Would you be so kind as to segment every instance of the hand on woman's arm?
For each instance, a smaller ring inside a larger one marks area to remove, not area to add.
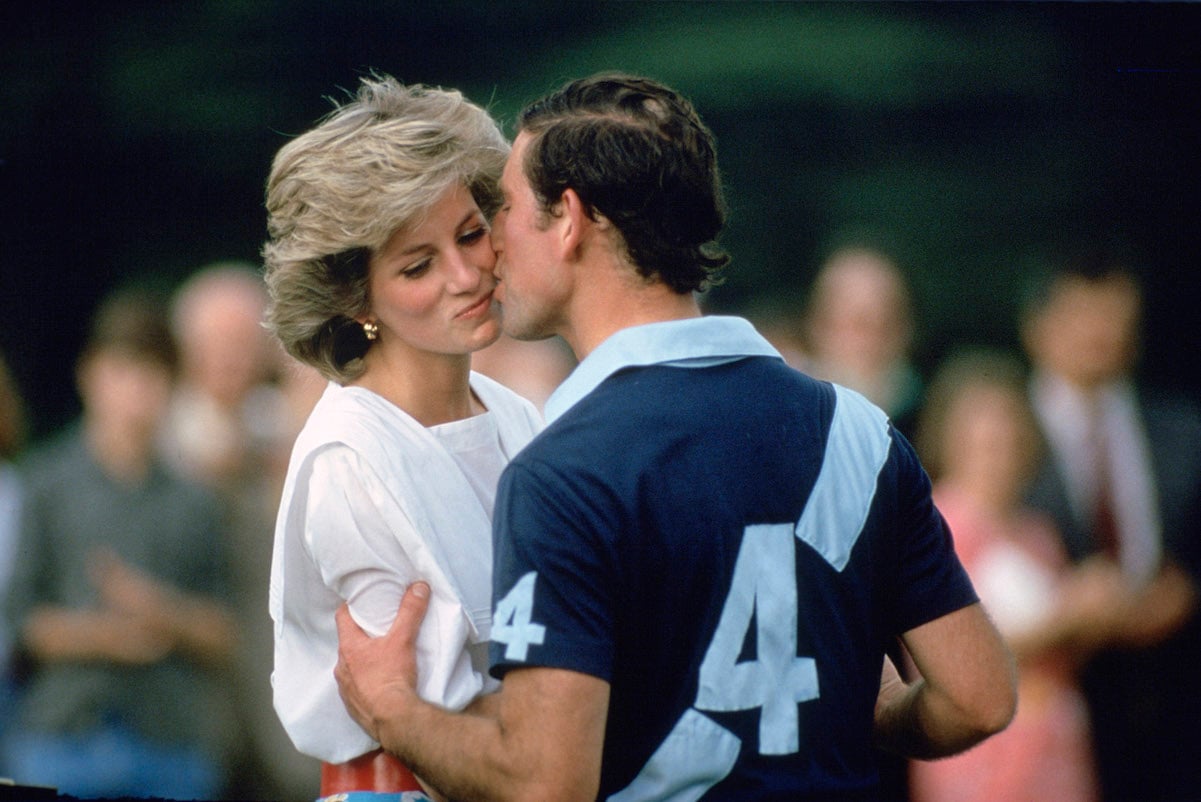
[[[416,693],[415,639],[428,602],[428,587],[418,582],[404,595],[395,623],[385,636],[370,639],[354,622],[344,605],[337,613],[340,655],[335,673],[347,710],[375,739],[423,778],[453,799],[528,799],[594,800],[599,787],[600,762],[609,696],[608,684],[594,677],[561,669],[527,668],[510,671],[499,693],[459,714],[423,702]]]

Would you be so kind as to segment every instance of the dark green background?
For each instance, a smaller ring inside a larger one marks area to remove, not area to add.
[[[1117,235],[1137,248],[1148,270],[1149,315],[1143,371],[1150,381],[1201,396],[1201,302],[1198,150],[1201,139],[1201,5],[1163,3],[1047,3],[353,2],[212,1],[42,5],[0,11],[0,340],[33,407],[35,434],[55,428],[76,412],[70,369],[86,322],[99,295],[130,277],[152,276],[168,287],[205,262],[230,258],[255,260],[264,234],[261,187],[273,152],[330,108],[329,101],[374,68],[404,80],[459,87],[509,123],[521,104],[571,78],[605,68],[649,73],[690,95],[716,135],[732,209],[725,244],[735,257],[727,282],[708,301],[717,312],[792,302],[805,290],[824,250],[845,230],[865,227],[882,232],[907,267],[916,292],[921,328],[918,357],[927,370],[956,343],[1011,345],[1020,268],[1056,239]]]

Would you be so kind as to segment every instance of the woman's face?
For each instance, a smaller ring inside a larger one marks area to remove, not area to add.
[[[969,480],[981,486],[991,486],[999,496],[1009,499],[1018,495],[1026,479],[1033,457],[1035,433],[1029,429],[1027,420],[1022,413],[1022,399],[1011,389],[985,383],[966,386],[960,391],[949,412],[944,436],[943,457],[946,475]]]
[[[411,351],[444,354],[467,354],[493,343],[500,334],[500,308],[493,302],[495,255],[491,244],[488,225],[467,187],[456,186],[448,190],[415,225],[398,230],[369,262],[369,311],[360,321],[375,321],[380,331],[372,349]]]

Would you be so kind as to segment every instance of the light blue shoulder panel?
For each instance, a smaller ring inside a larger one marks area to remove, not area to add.
[[[875,494],[879,473],[887,459],[891,444],[887,415],[860,394],[835,384],[836,406],[818,479],[796,527],[796,536],[816,550],[838,571],[843,570],[863,529]]]

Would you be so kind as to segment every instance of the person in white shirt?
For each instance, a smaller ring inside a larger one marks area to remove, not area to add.
[[[489,221],[499,204],[497,184],[509,147],[493,119],[455,91],[403,85],[387,75],[364,78],[356,96],[277,153],[267,184],[269,242],[264,246],[269,328],[292,357],[316,368],[331,381],[296,440],[283,490],[275,536],[270,592],[275,644],[274,708],[298,749],[323,761],[321,794],[373,792],[425,800],[420,783],[347,714],[332,675],[338,652],[333,612],[345,601],[359,626],[377,635],[388,631],[404,589],[417,578],[433,583],[432,618],[419,643],[423,698],[456,711],[497,686],[486,672],[491,617],[491,519],[496,483],[503,468],[542,425],[536,406],[471,368],[471,354],[499,338],[500,322]]]

